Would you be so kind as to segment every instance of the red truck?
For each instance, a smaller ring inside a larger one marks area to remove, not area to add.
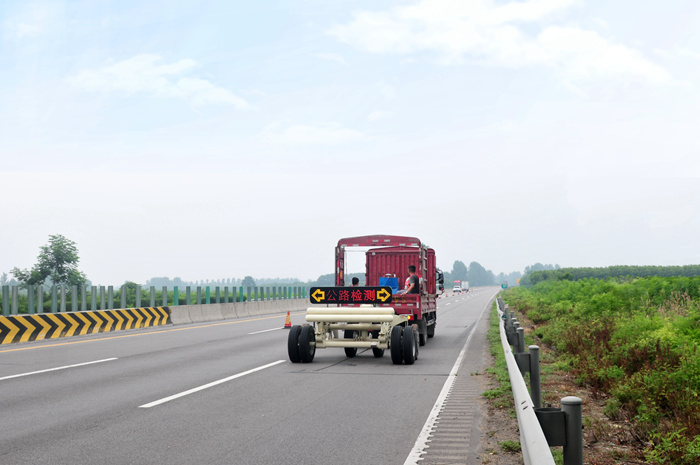
[[[385,350],[389,349],[393,364],[412,364],[418,359],[418,347],[435,334],[438,292],[442,290],[443,279],[441,271],[436,267],[435,252],[417,238],[400,236],[374,235],[341,239],[336,247],[335,270],[335,287],[319,287],[310,289],[311,302],[319,305],[308,308],[305,319],[308,324],[291,326],[287,341],[289,358],[294,363],[311,363],[318,348],[343,347],[347,357],[354,357],[360,348],[371,349],[374,356],[378,358],[383,357]],[[366,247],[366,261],[365,287],[349,287],[345,281],[345,252],[348,247]],[[415,266],[419,281],[419,294],[397,294],[408,276],[408,265]]]
[[[443,288],[443,273],[437,268],[435,251],[415,237],[383,235],[370,235],[339,239],[335,254],[335,286],[346,286],[345,277],[345,253],[347,247],[358,247],[369,248],[366,252],[365,286],[391,286],[394,292],[391,304],[378,305],[393,307],[397,315],[406,315],[411,323],[417,325],[420,346],[425,345],[426,339],[434,336],[437,316],[437,296]],[[420,294],[395,294],[400,290],[405,288],[405,281],[409,276],[408,265],[414,265],[420,280]]]

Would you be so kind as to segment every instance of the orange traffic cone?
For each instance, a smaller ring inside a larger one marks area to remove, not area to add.
[[[290,313],[288,310],[284,326],[285,329],[289,329],[292,327]]]

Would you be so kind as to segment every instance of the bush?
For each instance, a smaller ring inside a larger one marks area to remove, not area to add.
[[[583,278],[575,281],[566,279],[544,279],[529,288],[519,287],[506,291],[505,300],[537,325],[536,331],[543,341],[556,347],[564,361],[570,363],[575,378],[596,390],[615,396],[608,403],[605,412],[610,418],[633,418],[639,438],[652,443],[647,452],[650,460],[665,456],[675,457],[670,463],[698,463],[696,454],[700,447],[700,361],[698,351],[700,340],[700,277],[672,277],[624,278],[615,277],[606,279]]]

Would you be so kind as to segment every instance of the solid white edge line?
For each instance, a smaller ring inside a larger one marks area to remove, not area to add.
[[[216,381],[212,382],[202,386],[195,388],[146,404],[139,406],[139,408],[149,408],[192,394],[206,389],[247,375],[285,362],[285,360],[278,360],[278,361],[262,366]]]
[[[106,359],[88,362],[77,364],[59,367],[53,368],[32,372],[14,375],[4,377],[0,378],[0,381],[27,376],[49,372],[61,370],[76,367],[84,366],[99,363],[110,361],[117,360],[117,358],[110,358]]]
[[[412,449],[403,465],[417,465],[421,459],[420,455],[423,453],[429,439],[437,422],[437,418],[442,410],[445,401],[456,379],[459,367],[466,352],[469,344],[484,313],[490,306],[486,305],[475,322],[474,327],[470,332],[464,345],[427,419]]]
[[[284,329],[283,327],[279,327],[281,328],[276,328],[259,331],[255,332],[247,333],[249,335],[253,335],[268,332]]]

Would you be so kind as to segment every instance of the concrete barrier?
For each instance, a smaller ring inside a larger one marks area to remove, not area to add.
[[[174,325],[183,324],[188,324],[193,322],[190,317],[189,308],[191,306],[172,306],[171,309],[171,321]]]
[[[201,305],[187,305],[170,307],[172,312],[171,319],[174,325],[242,318],[247,318],[265,315],[284,314],[289,311],[301,311],[311,306],[308,299],[288,299],[286,300],[260,301],[228,303]]]

